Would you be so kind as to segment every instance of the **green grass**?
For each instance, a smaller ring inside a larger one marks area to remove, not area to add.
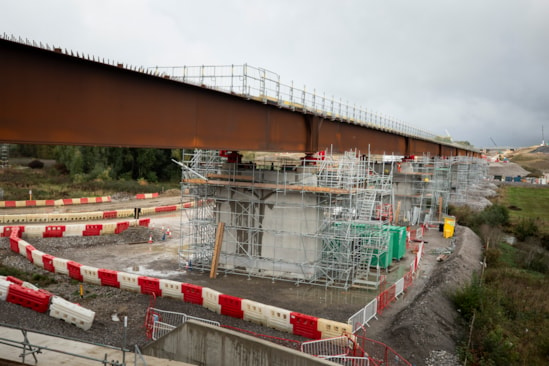
[[[515,224],[519,222],[521,218],[531,219],[537,222],[541,232],[545,233],[549,233],[549,187],[539,187],[534,188],[530,187],[504,186],[501,190],[501,194],[500,203],[509,208],[511,222]]]

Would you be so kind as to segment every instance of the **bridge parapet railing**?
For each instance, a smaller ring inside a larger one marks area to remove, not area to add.
[[[314,89],[310,91],[304,86],[303,88],[295,87],[293,83],[289,84],[280,83],[280,75],[265,69],[244,64],[242,65],[215,65],[160,67],[148,68],[148,71],[182,82],[241,96],[248,99],[253,99],[285,108],[321,116],[325,118],[366,126],[371,128],[389,131],[400,134],[432,140],[436,139],[436,135],[424,130],[404,123],[396,119],[338,99],[317,93]]]

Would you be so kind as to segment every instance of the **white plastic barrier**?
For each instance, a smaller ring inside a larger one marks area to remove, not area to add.
[[[49,315],[54,318],[63,320],[80,328],[86,330],[91,328],[95,316],[95,312],[65,300],[57,296],[54,296],[49,307]]]
[[[26,249],[30,244],[24,240],[19,240],[18,242],[19,254],[25,257],[26,257]]]
[[[104,234],[114,234],[117,224],[115,223],[104,223],[103,226],[103,228],[101,232],[102,236]]]
[[[46,229],[46,225],[31,225],[33,226],[28,225],[30,226],[25,226],[25,230],[23,234],[26,236],[33,237],[42,237]]]
[[[134,210],[133,208],[131,209],[125,209],[117,210],[117,216],[118,218],[129,217],[133,217],[134,215]]]
[[[91,212],[88,212],[87,214],[88,220],[101,220],[103,217],[103,212],[101,211],[95,211]]]
[[[9,289],[11,282],[8,281],[4,279],[0,279],[0,300],[5,301],[6,301]]]
[[[65,230],[63,234],[63,236],[82,236],[85,229],[85,224],[76,224],[72,225],[65,225]]]
[[[99,285],[101,285],[101,281],[98,274],[98,268],[85,265],[80,266],[80,272],[82,276],[83,280],[83,282],[88,283]]]
[[[203,302],[203,306],[210,310],[215,312],[219,314],[221,311],[221,306],[219,303],[219,296],[221,293],[217,291],[210,288],[204,287],[202,289]]]
[[[183,295],[181,286],[181,282],[174,281],[165,279],[160,279],[159,281],[162,294],[163,297],[168,297],[176,299],[183,301]]]
[[[266,317],[267,321],[267,326],[284,332],[293,333],[293,326],[290,322],[290,311],[288,310],[272,306],[266,305],[267,311]]]
[[[118,281],[120,284],[120,288],[123,289],[132,291],[137,292],[141,292],[141,288],[138,283],[138,279],[139,275],[127,273],[125,272],[118,272]]]
[[[352,330],[353,330],[351,325],[326,319],[322,318],[318,318],[317,323],[317,329],[321,334],[322,339],[342,336],[344,334],[352,334]]]
[[[263,325],[267,325],[267,317],[266,313],[268,311],[265,304],[246,299],[242,299],[242,309],[244,314],[242,319],[258,324]]]
[[[21,285],[22,287],[30,289],[36,291],[40,290],[39,289],[38,287],[28,282],[24,281],[23,282]]]
[[[55,273],[58,273],[68,275],[69,273],[68,267],[67,264],[69,260],[62,258],[54,257],[53,260],[53,264],[55,271]]]
[[[44,268],[43,260],[43,256],[45,253],[41,251],[35,249],[35,250],[31,252],[33,260],[33,263],[37,266]]]

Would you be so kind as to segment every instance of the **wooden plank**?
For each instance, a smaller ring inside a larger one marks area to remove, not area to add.
[[[216,233],[216,237],[213,255],[211,269],[210,274],[210,278],[215,279],[217,275],[217,270],[219,259],[219,257],[222,245],[224,230],[224,223],[219,221]]]

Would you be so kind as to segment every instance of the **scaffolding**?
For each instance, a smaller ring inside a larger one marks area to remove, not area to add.
[[[460,156],[451,159],[452,170],[451,175],[451,201],[457,203],[465,203],[469,198],[471,191],[475,189],[480,182],[487,176],[488,166],[487,161],[483,159]]]
[[[220,246],[217,272],[265,278],[347,289],[354,286],[377,288],[382,278],[381,258],[388,257],[389,227],[393,212],[392,173],[393,163],[385,165],[380,169],[367,156],[353,150],[337,157],[327,152],[291,161],[258,160],[244,164],[239,155],[228,155],[222,152],[197,150],[182,157],[182,200],[192,201],[192,208],[185,210],[181,221],[183,236],[179,250],[180,266],[191,270],[211,271],[216,246]],[[216,244],[216,229],[219,223],[224,223],[223,241]]]

